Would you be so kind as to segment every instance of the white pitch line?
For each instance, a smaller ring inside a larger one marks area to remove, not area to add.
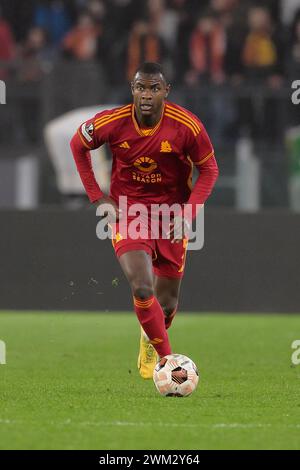
[[[148,422],[150,423],[140,422],[128,422],[117,421],[113,422],[85,422],[77,423],[84,426],[139,426],[152,426],[173,427],[190,427],[194,428],[199,426],[198,424],[186,423],[154,423]]]
[[[220,424],[215,424],[211,426],[214,428],[233,428],[231,429],[238,428],[243,428],[247,429],[254,428],[259,428],[270,427],[273,425],[269,424],[263,424],[257,423],[259,424],[255,424],[231,423],[218,423]]]
[[[78,422],[69,419],[59,422],[51,421],[49,424],[57,426],[73,425],[78,426],[96,427],[111,426],[136,427],[142,427],[146,426],[161,427],[204,428],[219,429],[245,429],[266,428],[270,428],[276,426],[295,429],[300,429],[300,424],[285,424],[251,423],[247,424],[243,423],[217,423],[213,424],[197,423],[168,423],[136,422],[117,421],[107,422],[92,422],[88,421],[82,422]],[[29,425],[27,424],[37,425],[42,424],[42,422],[34,421],[30,422],[26,421],[21,421],[6,419],[0,419],[0,424],[12,425],[16,424]]]
[[[7,419],[0,419],[0,424],[21,424],[25,423],[23,421],[19,421]]]
[[[144,426],[163,427],[171,427],[194,428],[201,428],[224,429],[242,429],[265,428],[269,428],[275,426],[285,427],[292,428],[300,428],[300,424],[281,424],[255,423],[251,423],[247,424],[243,423],[218,423],[214,424],[196,423],[157,423],[147,422],[149,423],[141,422],[128,422],[116,421],[114,422],[82,422],[78,423],[74,422],[68,424],[75,424],[83,426],[94,426],[98,427],[107,426],[117,426],[140,427]]]

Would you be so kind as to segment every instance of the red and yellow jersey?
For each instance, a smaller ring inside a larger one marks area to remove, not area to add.
[[[109,146],[113,157],[110,195],[117,203],[119,196],[127,196],[129,204],[139,202],[148,205],[155,203],[161,204],[166,203],[170,204],[186,202],[190,196],[192,188],[192,181],[193,163],[199,167],[213,157],[214,151],[210,140],[202,123],[195,115],[183,108],[170,102],[165,102],[162,117],[154,128],[141,128],[135,118],[134,105],[132,104],[101,112],[80,126],[78,132],[82,145],[89,150],[97,148],[106,142]]]

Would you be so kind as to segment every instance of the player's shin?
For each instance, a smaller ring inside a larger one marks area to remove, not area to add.
[[[154,295],[147,299],[140,299],[134,296],[134,305],[136,314],[143,329],[149,338],[149,340],[161,358],[162,357],[171,354],[171,347],[165,325],[164,314],[162,309],[158,301]]]

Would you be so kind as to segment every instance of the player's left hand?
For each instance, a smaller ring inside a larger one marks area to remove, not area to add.
[[[184,238],[189,238],[190,228],[190,224],[182,215],[178,215],[174,217],[173,223],[170,224],[170,229],[167,233],[167,238],[171,238],[171,243],[177,243],[181,242]]]

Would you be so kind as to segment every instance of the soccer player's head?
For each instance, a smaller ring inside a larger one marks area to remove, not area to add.
[[[169,93],[170,89],[170,85],[167,81],[162,67],[160,64],[153,62],[144,62],[138,69],[131,84],[133,99],[135,107],[140,114],[145,117],[155,115],[161,111],[163,104]]]

